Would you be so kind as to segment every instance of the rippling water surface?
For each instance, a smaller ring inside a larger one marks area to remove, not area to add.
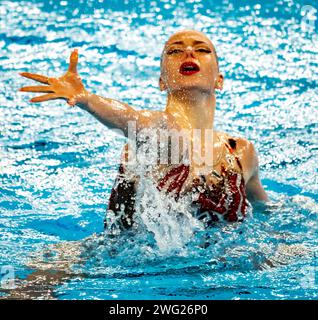
[[[78,4],[65,1],[0,1],[0,266],[13,266],[16,277],[23,279],[35,269],[46,274],[56,269],[69,280],[55,284],[52,296],[59,299],[145,299],[149,298],[162,299],[318,299],[317,238],[317,133],[318,27],[315,1],[227,1],[138,1],[82,1]],[[16,92],[18,88],[26,84],[26,80],[18,76],[18,72],[27,71],[57,76],[66,70],[70,49],[79,48],[79,71],[88,89],[100,95],[124,101],[140,109],[164,109],[166,96],[158,88],[160,54],[164,43],[174,31],[191,28],[205,32],[215,44],[225,78],[225,89],[217,97],[216,128],[235,135],[244,136],[253,141],[259,153],[262,181],[272,201],[267,208],[257,207],[244,223],[218,226],[206,233],[192,221],[170,220],[166,223],[148,224],[134,233],[108,238],[103,233],[103,220],[109,195],[116,174],[119,156],[125,140],[77,108],[70,109],[64,102],[54,101],[38,104],[28,104],[28,95]],[[45,291],[33,286],[27,294],[36,298],[45,297]],[[207,236],[210,240],[210,247],[201,246]]]

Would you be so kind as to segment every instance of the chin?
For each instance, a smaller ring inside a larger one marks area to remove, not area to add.
[[[208,83],[207,79],[202,76],[203,75],[198,74],[195,74],[187,76],[182,76],[182,75],[175,78],[175,82],[172,82],[172,83],[171,87],[178,88],[192,88],[203,89],[205,90],[210,87],[210,83]]]
[[[184,82],[178,84],[174,84],[174,86],[170,87],[170,91],[176,91],[185,90],[183,91],[195,90],[205,92],[209,92],[211,91],[211,87],[206,86],[208,85],[204,85],[197,83],[188,81],[186,82],[182,81]]]

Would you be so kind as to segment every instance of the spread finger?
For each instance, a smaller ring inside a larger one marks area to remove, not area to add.
[[[37,74],[30,73],[26,72],[23,72],[19,74],[22,76],[45,84],[48,84],[48,79],[50,79],[46,76],[41,75]]]
[[[50,93],[54,92],[50,86],[27,86],[20,88],[19,91],[28,92],[45,92]]]
[[[51,94],[53,93],[49,94],[48,94],[32,98],[30,101],[31,102],[42,102],[50,100],[58,99],[60,97],[56,94]]]

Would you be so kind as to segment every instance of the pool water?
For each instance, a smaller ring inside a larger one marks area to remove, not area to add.
[[[231,1],[121,1],[82,1],[78,3],[68,1],[0,1],[0,264],[2,276],[8,266],[13,269],[17,285],[37,269],[49,274],[55,271],[66,272],[64,280],[55,283],[50,294],[35,286],[28,293],[28,298],[82,299],[318,299],[317,236],[318,192],[317,173],[318,30],[316,1]],[[161,110],[165,107],[165,93],[160,92],[158,86],[160,54],[164,43],[174,31],[191,28],[205,32],[215,44],[225,79],[224,91],[217,96],[216,128],[220,130],[250,139],[258,150],[262,181],[271,199],[267,208],[257,204],[243,223],[220,225],[205,232],[194,222],[172,220],[146,224],[135,232],[109,237],[103,233],[103,222],[110,193],[117,171],[119,158],[125,139],[97,122],[94,118],[77,108],[69,108],[62,100],[31,105],[27,100],[33,95],[18,93],[17,89],[29,82],[17,73],[27,71],[53,76],[60,75],[67,67],[70,50],[79,47],[79,71],[88,89],[100,95],[124,101],[140,109]],[[208,236],[211,244],[205,249],[201,242]],[[0,296],[6,296],[10,290],[1,290]]]

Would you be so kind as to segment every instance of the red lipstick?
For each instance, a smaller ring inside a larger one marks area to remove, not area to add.
[[[180,67],[179,72],[183,75],[191,75],[196,73],[200,71],[200,69],[198,65],[195,63],[190,61],[188,62],[184,62]]]

